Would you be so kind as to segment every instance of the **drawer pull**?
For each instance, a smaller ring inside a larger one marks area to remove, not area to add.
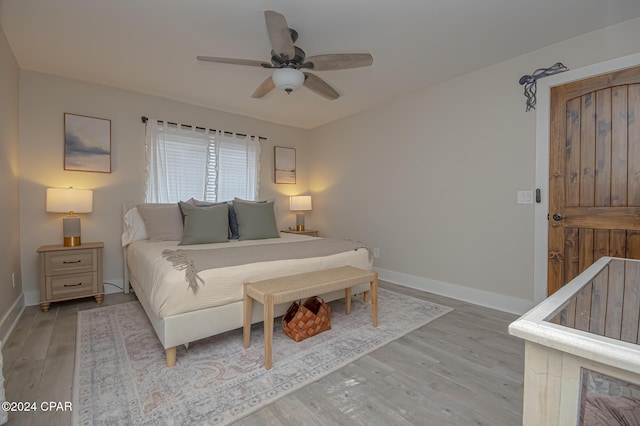
[[[81,286],[82,284],[82,282],[78,282],[80,283],[72,284],[64,284],[64,287],[74,287]]]
[[[66,264],[70,264],[81,263],[81,260],[76,260],[74,261],[64,261],[61,263]]]

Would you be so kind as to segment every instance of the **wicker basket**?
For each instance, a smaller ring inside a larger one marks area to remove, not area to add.
[[[302,306],[297,302],[293,302],[283,317],[282,322],[283,331],[294,340],[298,342],[327,330],[331,329],[331,313],[330,308],[324,300],[317,296],[314,296],[307,299]]]

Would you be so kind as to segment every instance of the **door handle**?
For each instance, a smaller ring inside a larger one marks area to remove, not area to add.
[[[555,221],[560,221],[564,219],[563,215],[560,213],[554,213],[552,217]]]

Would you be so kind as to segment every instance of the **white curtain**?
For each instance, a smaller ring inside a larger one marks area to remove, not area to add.
[[[258,137],[217,132],[216,141],[217,157],[218,161],[217,168],[218,175],[217,184],[217,201],[231,200],[235,197],[250,200],[255,200],[259,199],[260,149]]]
[[[258,137],[239,135],[188,126],[168,124],[148,118],[146,130],[147,173],[146,202],[168,203],[192,198],[209,201],[226,201],[236,197],[252,200],[258,199],[260,146]]]

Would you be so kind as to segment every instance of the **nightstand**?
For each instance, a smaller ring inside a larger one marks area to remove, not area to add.
[[[291,230],[282,230],[279,232],[287,233],[305,235],[317,237],[320,235],[318,235],[319,231],[315,230],[308,230],[308,229],[303,231]]]
[[[93,296],[98,304],[102,302],[104,295],[102,263],[102,250],[104,246],[104,242],[96,242],[92,243],[84,243],[78,246],[70,247],[59,245],[45,245],[37,249],[39,256],[40,307],[43,312],[47,312],[52,302]]]

